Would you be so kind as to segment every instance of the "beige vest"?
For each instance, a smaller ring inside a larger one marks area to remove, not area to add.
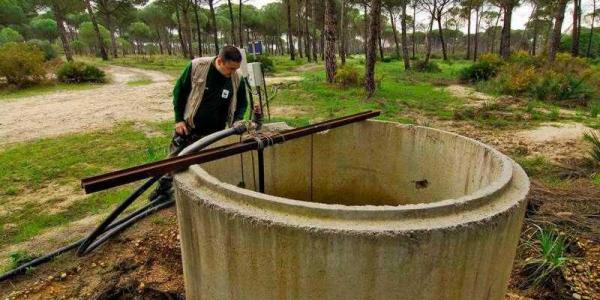
[[[202,100],[206,85],[206,80],[211,64],[215,57],[202,57],[192,60],[192,68],[191,72],[192,80],[192,86],[191,91],[188,97],[184,113],[184,119],[190,128],[194,128],[194,123],[193,121]],[[227,126],[231,127],[232,124],[237,102],[237,93],[240,82],[240,78],[236,71],[231,76],[233,92],[232,99],[229,107],[227,119]]]

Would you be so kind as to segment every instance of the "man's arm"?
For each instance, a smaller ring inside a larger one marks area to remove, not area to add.
[[[236,97],[237,97],[236,109],[234,115],[234,121],[242,120],[244,117],[248,104],[246,89],[245,82],[244,78],[241,78],[240,83],[240,85],[238,89]]]
[[[184,114],[187,101],[189,95],[191,91],[192,82],[191,78],[192,62],[188,63],[177,81],[173,90],[173,102],[175,117],[175,123],[184,122]]]

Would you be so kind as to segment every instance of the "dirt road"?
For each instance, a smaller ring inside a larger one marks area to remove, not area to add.
[[[109,66],[105,70],[111,79],[110,83],[98,88],[78,91],[64,91],[0,102],[0,144],[4,144],[30,140],[89,130],[107,128],[112,126],[118,121],[158,121],[172,118],[171,92],[173,83],[173,78],[161,72],[114,66]],[[132,81],[149,79],[153,82],[149,84],[134,86],[126,84]]]

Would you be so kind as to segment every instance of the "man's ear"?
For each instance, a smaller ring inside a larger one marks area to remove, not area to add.
[[[222,65],[222,61],[220,57],[218,55],[216,59],[215,60],[215,61],[218,65]]]

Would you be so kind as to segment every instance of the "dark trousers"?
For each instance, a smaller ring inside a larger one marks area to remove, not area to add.
[[[182,150],[191,144],[199,140],[202,136],[193,132],[186,136],[180,136],[175,132],[171,141],[170,148],[170,152],[167,157],[169,158],[177,156]],[[155,199],[161,195],[168,195],[172,194],[172,183],[173,177],[171,173],[169,173],[162,176],[158,181],[157,186],[155,190],[150,196],[150,201]]]

